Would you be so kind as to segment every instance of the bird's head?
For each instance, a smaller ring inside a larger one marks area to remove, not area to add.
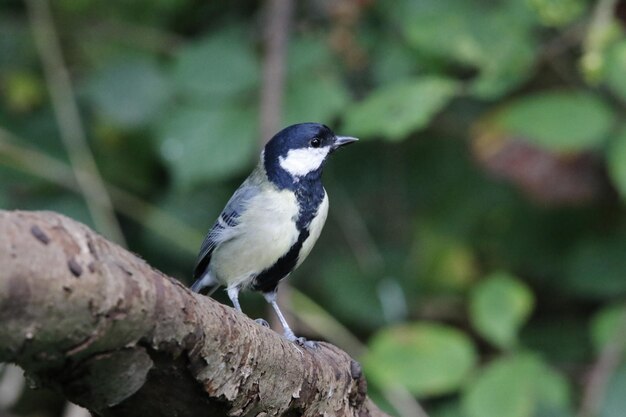
[[[318,177],[328,156],[338,148],[357,141],[356,137],[336,136],[332,130],[323,124],[313,123],[302,123],[289,126],[280,131],[266,144],[263,154],[263,164],[270,180],[280,182],[285,181],[286,176],[297,182],[300,178],[309,176]]]

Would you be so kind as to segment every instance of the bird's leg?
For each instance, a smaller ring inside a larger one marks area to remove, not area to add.
[[[266,300],[272,307],[276,313],[283,328],[283,333],[285,338],[290,341],[302,346],[310,348],[315,348],[316,346],[315,342],[309,341],[302,337],[296,337],[294,333],[288,324],[277,303],[276,300],[277,293],[274,290],[273,292],[265,293],[263,294]]]
[[[283,328],[283,331],[285,338],[292,342],[296,340],[296,336],[288,324],[277,303],[275,299],[267,302],[269,302],[276,313]]]
[[[230,287],[227,289],[227,293],[233,305],[237,311],[242,312],[242,311],[238,298],[240,288],[236,286],[237,287]]]
[[[240,287],[233,287],[227,289],[227,293],[234,307],[237,311],[242,312],[242,310],[239,302],[238,297],[240,291]],[[262,319],[257,319],[254,321],[265,327],[270,327],[268,322],[266,320]]]

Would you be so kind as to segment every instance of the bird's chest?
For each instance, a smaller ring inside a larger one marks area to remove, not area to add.
[[[232,233],[234,237],[225,241],[217,247],[212,256],[211,264],[213,272],[219,281],[231,286],[248,286],[253,278],[263,271],[273,266],[298,240],[300,234],[296,226],[299,209],[294,192],[283,191],[270,188],[262,191],[252,198],[238,220],[238,224],[233,227]]]
[[[312,190],[309,186],[308,190],[296,190],[292,195],[296,197],[298,211],[291,223],[297,231],[295,239],[289,248],[274,262],[272,266],[266,269],[257,276],[252,285],[253,289],[268,292],[274,291],[279,281],[285,277],[307,257],[319,235],[325,221],[328,209],[328,200],[321,184],[318,190]]]
[[[255,241],[257,245],[262,246],[267,252],[277,252],[273,256],[280,256],[294,244],[298,237],[299,231],[296,226],[296,222],[299,216],[299,206],[295,195],[289,192],[272,190],[261,194],[252,201],[240,226],[249,242]]]

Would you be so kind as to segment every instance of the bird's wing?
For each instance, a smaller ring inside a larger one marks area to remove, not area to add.
[[[258,186],[249,182],[244,182],[236,191],[230,199],[202,243],[194,271],[194,278],[197,279],[203,275],[210,261],[212,253],[218,245],[236,236],[238,232],[236,228],[240,216],[243,211],[251,199],[258,194],[259,190]]]

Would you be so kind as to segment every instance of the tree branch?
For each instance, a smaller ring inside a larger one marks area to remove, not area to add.
[[[300,348],[234,310],[203,296],[193,294],[179,282],[152,268],[141,259],[99,236],[83,225],[53,212],[0,212],[0,361],[16,362],[38,383],[59,388],[67,398],[100,416],[199,416],[222,415],[249,416],[384,416],[366,396],[366,385],[358,364],[336,347],[322,342],[315,351]]]

